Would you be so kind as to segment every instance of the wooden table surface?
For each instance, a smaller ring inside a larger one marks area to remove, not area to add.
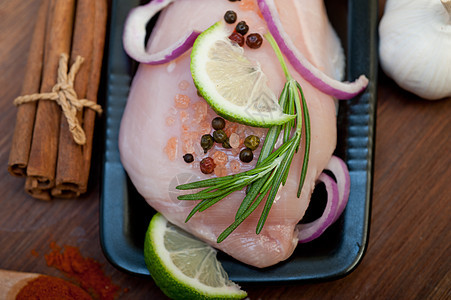
[[[451,100],[428,102],[402,90],[380,72],[378,94],[373,193],[369,242],[366,254],[357,269],[344,278],[329,282],[283,286],[244,286],[252,300],[257,299],[451,299],[451,289],[450,181],[451,175]],[[44,255],[50,251],[50,242],[78,247],[84,256],[94,258],[103,264],[105,272],[117,285],[128,290],[117,299],[166,299],[150,278],[138,278],[121,272],[108,263],[102,252],[99,240],[99,180],[101,164],[100,147],[94,148],[92,178],[88,193],[79,199],[45,202],[30,198],[23,190],[24,180],[11,177],[7,172],[7,163],[15,120],[16,110],[11,101],[20,94],[31,35],[40,1],[0,0],[0,225],[0,269],[42,273],[65,278],[62,273],[46,265]]]

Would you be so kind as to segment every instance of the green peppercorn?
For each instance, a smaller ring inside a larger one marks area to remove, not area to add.
[[[227,140],[227,135],[224,130],[215,130],[213,133],[213,137],[216,142],[218,143],[222,143]]]
[[[225,14],[224,16],[224,20],[229,24],[231,24],[235,23],[237,18],[237,14],[232,10],[228,10]]]
[[[225,127],[225,121],[224,119],[220,117],[217,117],[213,119],[211,124],[212,124],[213,129],[218,130],[224,129]]]
[[[229,142],[229,141],[228,137],[222,144],[223,148],[228,149],[232,148]]]
[[[194,156],[192,154],[188,153],[184,155],[183,158],[186,163],[190,163],[194,161]]]
[[[239,33],[244,36],[249,30],[249,26],[247,25],[245,21],[241,21],[236,25],[235,30],[235,31]]]
[[[253,151],[254,150],[259,146],[260,142],[260,138],[254,135],[250,135],[246,137],[244,141],[244,145],[248,148]]]
[[[247,46],[252,49],[256,49],[260,47],[261,47],[262,43],[263,43],[263,39],[261,35],[257,33],[252,33],[247,36],[246,41]]]
[[[248,148],[246,148],[240,151],[239,157],[242,162],[248,163],[252,161],[253,159],[253,151]]]
[[[204,150],[204,154],[205,153],[210,149],[212,148],[214,144],[214,140],[212,136],[210,134],[206,134],[201,137],[201,146]]]

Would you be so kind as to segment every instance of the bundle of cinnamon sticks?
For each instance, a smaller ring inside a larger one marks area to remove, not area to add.
[[[73,127],[62,112],[62,106],[54,99],[43,99],[23,103],[18,106],[16,121],[8,167],[9,172],[13,175],[26,178],[25,191],[35,198],[49,200],[53,198],[74,198],[86,192],[90,170],[94,128],[96,112],[89,108],[78,108],[74,118],[85,137],[85,141],[81,143],[74,140]],[[73,90],[76,94],[76,98],[96,102],[100,79],[105,38],[108,10],[107,0],[42,0],[31,44],[27,65],[27,69],[22,88],[22,95],[48,95],[56,92],[55,87],[61,76],[61,58],[68,57],[68,68],[75,63],[81,63],[73,79]]]

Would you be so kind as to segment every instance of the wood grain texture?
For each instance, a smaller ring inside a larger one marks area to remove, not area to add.
[[[431,102],[422,100],[400,89],[380,72],[378,95],[377,120],[372,208],[369,244],[362,262],[352,273],[341,279],[329,282],[282,286],[244,286],[252,300],[261,299],[451,299],[451,259],[450,210],[451,188],[449,183],[451,176],[451,100]],[[133,277],[114,268],[103,255],[99,239],[99,187],[101,146],[94,145],[90,187],[87,194],[76,201],[60,201],[44,202],[31,199],[23,190],[23,180],[11,177],[6,170],[16,111],[11,101],[20,94],[33,26],[40,0],[19,1],[15,0],[1,0],[0,8],[0,163],[3,167],[0,171],[0,268],[64,277],[59,271],[46,266],[43,254],[50,252],[50,241],[79,247],[84,256],[91,257],[103,263],[105,272],[117,284],[128,290],[117,299],[167,299],[150,279]],[[34,256],[32,250],[38,251]]]

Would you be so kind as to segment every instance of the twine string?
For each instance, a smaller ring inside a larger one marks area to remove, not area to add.
[[[16,106],[27,103],[40,100],[48,100],[55,101],[60,106],[69,126],[69,129],[76,143],[83,146],[86,142],[86,135],[77,117],[77,111],[81,111],[85,107],[93,110],[100,114],[103,112],[101,106],[87,99],[78,99],[74,86],[75,77],[81,66],[84,60],[81,56],[77,56],[68,73],[68,55],[64,53],[60,57],[58,71],[57,83],[53,87],[51,92],[47,93],[38,93],[27,95],[17,97],[13,102]]]

